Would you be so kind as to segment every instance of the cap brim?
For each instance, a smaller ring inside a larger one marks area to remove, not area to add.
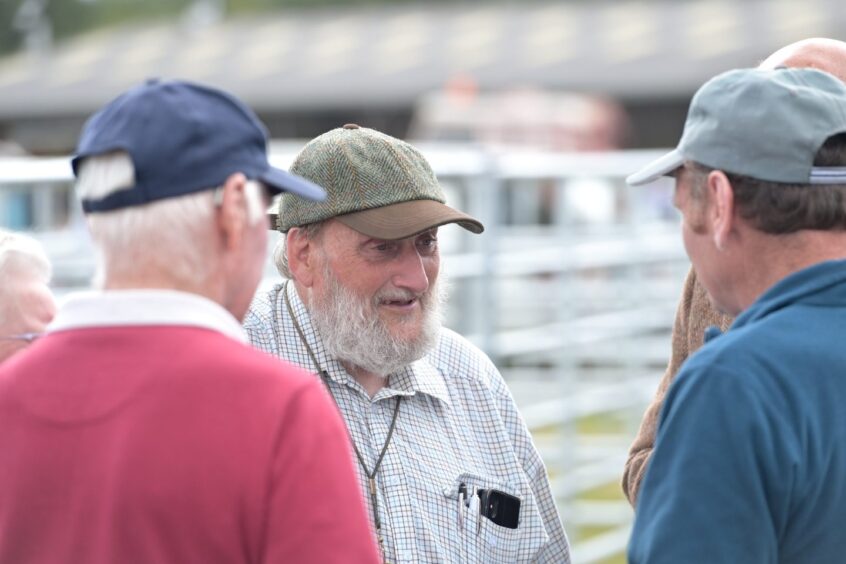
[[[406,238],[445,224],[456,223],[465,229],[476,234],[483,232],[484,228],[483,224],[475,218],[434,200],[414,200],[337,216],[335,218],[349,227],[367,236],[379,239],[394,240]]]
[[[288,192],[307,199],[315,201],[323,201],[326,197],[325,191],[319,186],[301,177],[276,168],[270,167],[258,178],[263,182],[275,193]]]
[[[632,186],[637,186],[649,183],[663,176],[667,175],[683,165],[684,159],[681,153],[677,148],[647,165],[637,172],[632,174],[626,178],[626,183]]]

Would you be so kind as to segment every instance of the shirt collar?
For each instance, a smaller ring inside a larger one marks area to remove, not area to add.
[[[390,378],[390,387],[400,393],[411,395],[418,392],[426,394],[440,400],[446,404],[451,405],[449,394],[445,381],[440,371],[430,363],[427,355],[399,372],[394,374]]]
[[[428,361],[428,355],[390,376],[389,384],[377,394],[376,398],[400,395],[411,396],[417,393],[424,393],[450,405],[449,393],[444,379],[440,371]],[[328,354],[316,330],[313,326],[307,308],[300,298],[293,282],[288,282],[283,289],[286,293],[296,320],[302,330],[305,339],[320,364],[315,370],[324,370],[332,381],[352,387],[359,386],[339,361]]]
[[[109,326],[143,326],[158,325],[191,326],[214,330],[241,342],[247,342],[245,333],[239,322],[222,306],[200,295],[172,290],[145,289],[82,292],[71,294],[62,301],[55,319],[48,327],[49,332]]]
[[[768,289],[752,304],[737,316],[731,327],[732,330],[757,321],[783,308],[798,302],[811,300],[836,302],[840,297],[841,288],[846,280],[846,260],[833,260],[818,263],[790,274],[774,284]],[[831,296],[827,294],[833,292]]]
[[[704,342],[706,343],[717,338],[723,334],[722,330],[717,326],[710,326],[705,329],[704,336]]]

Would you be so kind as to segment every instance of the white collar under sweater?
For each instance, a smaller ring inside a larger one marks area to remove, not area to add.
[[[48,332],[97,327],[116,326],[166,325],[199,327],[217,331],[246,344],[246,337],[240,323],[222,306],[200,295],[172,290],[144,289],[140,290],[89,291],[70,294],[61,302],[57,316],[48,327]]]

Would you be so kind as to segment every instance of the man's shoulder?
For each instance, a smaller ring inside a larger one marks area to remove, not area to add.
[[[280,349],[280,324],[283,320],[281,308],[282,293],[285,289],[285,283],[279,283],[268,289],[257,292],[242,322],[243,327],[251,344],[258,349],[277,357],[282,356]]]
[[[207,352],[201,366],[197,365],[199,370],[207,370],[210,375],[245,383],[251,381],[256,384],[270,388],[286,388],[303,386],[314,379],[301,369],[288,362],[275,357],[246,343],[239,342],[222,335],[216,335],[216,342],[212,346],[206,347]]]
[[[486,364],[492,364],[488,356],[477,346],[470,341],[465,337],[450,329],[445,327],[441,327],[436,344],[429,356],[441,363],[449,364],[461,360]]]
[[[814,342],[819,343],[819,338],[805,330],[809,315],[792,308],[785,309],[739,326],[734,326],[710,340],[691,357],[685,366],[698,367],[719,365],[725,367],[728,372],[732,367],[739,372],[748,371],[748,365],[763,362],[770,363],[772,359],[781,357],[790,358],[796,351],[812,347]]]
[[[172,339],[179,341],[180,359],[172,359],[171,362],[181,364],[187,369],[192,368],[206,372],[211,375],[216,375],[241,381],[252,378],[269,378],[273,381],[277,381],[280,375],[298,377],[303,373],[300,369],[288,363],[271,356],[245,342],[237,340],[217,331],[200,328],[175,326],[156,328],[155,340],[164,341]]]
[[[748,404],[752,402],[759,405],[783,402],[792,395],[803,394],[803,379],[797,377],[795,361],[798,355],[811,354],[810,349],[803,344],[810,336],[796,329],[789,313],[787,316],[771,316],[743,326],[730,329],[723,334],[713,338],[688,359],[682,367],[671,391],[673,396],[683,395],[687,398],[708,398],[716,405]]]
[[[193,326],[125,326],[88,328],[61,331],[48,335],[3,368],[9,378],[17,374],[63,371],[82,374],[95,370],[130,371],[150,380],[168,379],[173,386],[189,388],[199,385],[220,390],[238,390],[259,395],[291,394],[315,380],[300,369],[217,331]],[[108,349],[101,346],[102,342],[110,342]]]
[[[483,381],[488,388],[498,386],[502,378],[492,361],[480,348],[461,335],[450,329],[442,327],[436,344],[432,351],[427,355],[427,360],[434,366],[450,377]]]
[[[249,403],[258,414],[262,416],[285,412],[297,403],[304,394],[315,393],[322,394],[319,381],[300,368],[286,361],[270,355],[248,344],[215,332],[206,332],[187,345],[183,360],[164,365],[161,369],[179,377],[184,390],[196,389],[198,384],[211,389],[210,393],[216,398],[227,398],[230,403],[236,404],[240,401]]]
[[[249,331],[265,328],[271,323],[275,323],[277,318],[276,313],[281,295],[285,287],[285,283],[277,283],[270,288],[256,293],[244,318],[242,325]]]
[[[756,357],[762,352],[756,343],[759,337],[754,330],[751,335],[747,327],[735,330],[730,330],[713,338],[689,357],[681,367],[676,380],[681,381],[686,381],[691,379],[704,378],[711,384],[716,384],[718,379],[753,378],[756,371],[750,372],[750,367],[757,364]]]

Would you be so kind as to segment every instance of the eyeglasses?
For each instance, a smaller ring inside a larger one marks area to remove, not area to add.
[[[0,336],[0,340],[6,340],[23,341],[29,343],[33,342],[44,335],[43,333],[31,332],[27,333],[8,335],[4,335]]]

